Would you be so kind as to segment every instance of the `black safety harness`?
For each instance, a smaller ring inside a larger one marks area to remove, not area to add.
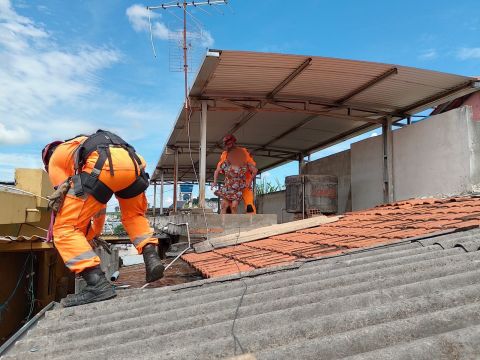
[[[109,201],[114,192],[108,186],[98,179],[106,161],[108,158],[110,175],[114,177],[114,167],[111,156],[110,147],[121,147],[127,151],[134,164],[137,177],[133,183],[124,189],[115,192],[116,196],[123,199],[127,199],[135,197],[145,191],[149,185],[149,176],[141,166],[141,161],[135,151],[134,147],[127,143],[120,137],[108,131],[99,130],[94,134],[89,136],[79,147],[76,151],[74,160],[75,174],[72,178],[74,196],[80,197],[90,193],[99,202],[105,204]],[[98,158],[91,173],[87,173],[82,170],[88,158],[94,151],[98,151]]]

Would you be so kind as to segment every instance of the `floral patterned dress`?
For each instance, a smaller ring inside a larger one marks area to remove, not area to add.
[[[220,173],[225,175],[224,185],[218,190],[213,193],[219,197],[228,201],[239,201],[242,197],[243,191],[246,187],[246,173],[248,170],[248,165],[240,166],[233,166],[228,160],[221,164],[221,169]]]

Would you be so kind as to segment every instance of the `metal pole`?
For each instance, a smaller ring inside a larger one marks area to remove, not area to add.
[[[186,19],[187,13],[186,9],[187,7],[187,2],[183,2],[183,46],[184,68],[184,75],[185,107],[187,111],[188,109],[188,68],[187,47],[187,17]]]
[[[41,310],[32,318],[25,324],[11,337],[0,347],[0,355],[1,355],[13,344],[20,338],[23,333],[24,333],[42,317],[43,317],[46,312],[52,308],[55,304],[56,303],[52,301],[45,307]]]
[[[162,169],[161,175],[160,192],[160,216],[162,216],[164,211],[163,203],[164,197],[164,173]]]
[[[298,159],[299,164],[298,164],[299,166],[299,170],[298,168],[299,175],[302,175],[304,169],[305,163],[304,158],[304,154],[299,154]]]
[[[206,175],[206,158],[207,144],[206,140],[207,136],[207,102],[202,100],[202,107],[200,127],[200,152],[199,167],[200,165],[199,174],[199,208],[205,208],[205,197]]]
[[[303,175],[301,175],[302,185],[302,219],[305,219],[305,176]]]
[[[155,181],[154,186],[154,190],[153,205],[153,209],[152,214],[154,219],[154,223],[155,223],[156,207],[156,199],[157,197],[156,192],[157,188],[157,184]]]
[[[173,208],[175,214],[177,211],[177,200],[178,194],[177,196],[178,180],[178,149],[175,149],[174,162],[174,182],[173,187],[174,185],[173,192]]]
[[[393,142],[392,121],[392,117],[388,116],[385,120],[385,122],[382,128],[383,145],[384,167],[384,203],[390,203],[394,201],[394,194],[393,171]]]

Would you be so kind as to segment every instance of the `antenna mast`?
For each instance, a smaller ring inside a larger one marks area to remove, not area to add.
[[[182,2],[170,3],[163,4],[156,6],[148,6],[146,10],[154,10],[161,9],[165,10],[173,8],[181,8],[183,11],[183,59],[184,63],[183,67],[184,74],[185,108],[188,114],[189,107],[188,94],[188,67],[189,69],[188,60],[187,33],[187,7],[213,6],[218,5],[226,5],[228,2],[228,0],[209,0],[205,1],[192,1],[188,2],[186,1]]]
[[[188,15],[187,7],[196,7],[207,6],[226,5],[229,0],[208,0],[204,1],[189,1],[165,3],[157,6],[147,6],[148,11],[160,9],[167,10],[173,8],[179,8],[183,10],[183,68],[184,76],[185,118],[188,127],[189,126],[190,114],[190,105],[188,95],[188,58],[187,35],[187,13]],[[173,206],[175,213],[177,210],[177,180],[178,182],[177,173],[174,176],[174,183]]]

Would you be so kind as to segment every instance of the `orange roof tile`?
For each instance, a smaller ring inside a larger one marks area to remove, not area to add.
[[[204,253],[193,253],[185,254],[182,258],[207,277],[223,276],[270,266],[276,266],[291,263],[297,260],[302,259],[336,255],[354,249],[370,247],[386,244],[413,237],[425,235],[444,230],[480,227],[480,197],[456,197],[445,199],[416,199],[387,204],[363,211],[346,213],[339,221],[286,234],[278,235],[266,239],[249,242]]]

